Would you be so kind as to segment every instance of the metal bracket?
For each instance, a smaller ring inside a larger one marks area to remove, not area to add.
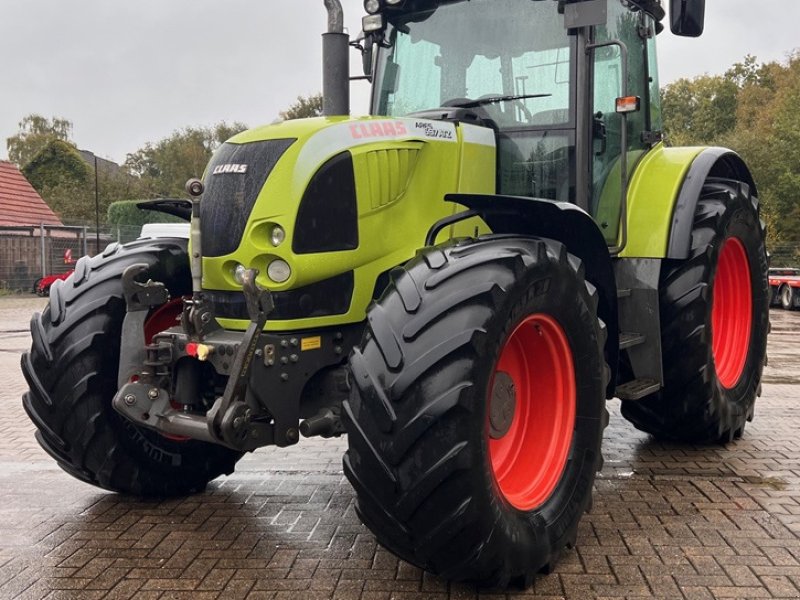
[[[215,318],[213,308],[209,302],[202,293],[196,294],[190,299],[184,300],[184,307],[181,317],[181,325],[184,332],[193,339],[201,341],[211,333],[222,328]]]
[[[140,381],[127,383],[116,394],[112,402],[114,409],[130,420],[163,433],[180,436],[184,436],[211,443],[219,443],[219,440],[213,437],[208,430],[205,417],[197,415],[186,414],[176,410],[171,406],[169,393],[164,389]]]
[[[135,278],[149,269],[148,264],[138,263],[125,268],[122,277],[123,292],[127,309],[125,317],[123,321],[120,346],[120,358],[118,376],[118,387],[125,385],[133,375],[139,372],[146,357],[146,344],[144,326],[148,313],[151,308],[165,304],[170,298],[169,292],[163,283],[149,280],[145,283],[138,282]]]
[[[661,131],[642,131],[641,138],[643,143],[649,146],[653,146],[656,144],[661,142],[664,138],[664,133]]]
[[[211,435],[219,438],[235,448],[244,443],[243,434],[249,432],[251,428],[249,408],[245,402],[250,371],[258,348],[259,336],[263,330],[269,313],[275,308],[270,291],[256,287],[255,281],[258,270],[250,269],[245,272],[243,289],[248,310],[251,320],[235,358],[223,396],[219,397],[207,414],[208,427]],[[265,423],[264,427],[268,429],[270,425]]]

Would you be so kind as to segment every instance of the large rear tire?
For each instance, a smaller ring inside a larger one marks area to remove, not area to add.
[[[190,283],[184,240],[145,240],[122,246],[112,244],[100,256],[80,258],[74,274],[52,286],[49,304],[42,314],[35,314],[31,322],[32,349],[22,356],[22,369],[31,389],[23,395],[24,408],[38,429],[36,439],[66,472],[81,480],[108,490],[142,496],[170,496],[202,491],[210,479],[232,472],[241,454],[223,447],[200,442],[169,439],[149,430],[138,427],[114,411],[111,401],[117,390],[121,329],[126,310],[121,278],[126,267],[138,263],[149,264],[148,277],[166,284],[174,298],[189,291]]]
[[[662,269],[660,292],[664,386],[662,390],[639,401],[623,401],[621,414],[638,428],[661,438],[700,443],[727,442],[742,435],[746,422],[753,419],[755,398],[760,392],[761,377],[765,360],[770,290],[768,282],[764,224],[759,221],[758,204],[746,185],[731,181],[710,179],[705,185],[695,214],[690,258],[684,261],[665,261]]]
[[[554,566],[564,548],[575,543],[578,523],[590,503],[595,472],[601,467],[600,445],[606,420],[605,393],[608,372],[603,355],[605,328],[597,316],[597,292],[584,280],[583,265],[560,244],[549,240],[493,237],[425,250],[403,269],[393,273],[391,285],[367,313],[369,323],[361,346],[351,354],[352,391],[343,408],[349,443],[343,467],[357,494],[356,511],[381,544],[409,562],[450,579],[504,586],[513,581],[528,586],[536,573]]]

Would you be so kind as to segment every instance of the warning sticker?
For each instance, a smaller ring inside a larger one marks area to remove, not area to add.
[[[305,351],[314,350],[321,348],[322,342],[321,336],[314,336],[316,337],[302,338],[301,341],[301,351]]]

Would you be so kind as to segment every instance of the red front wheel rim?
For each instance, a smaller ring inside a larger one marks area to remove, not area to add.
[[[539,507],[552,495],[564,471],[572,442],[575,422],[576,389],[572,353],[563,329],[552,317],[536,313],[522,321],[511,334],[503,347],[490,384],[487,435],[492,472],[500,490],[507,501],[517,509],[529,511]]]
[[[723,388],[730,389],[737,384],[744,370],[748,353],[752,323],[752,300],[750,267],[743,243],[737,237],[731,237],[725,241],[721,249],[713,285],[712,324],[712,350],[718,379]]]
[[[153,338],[158,334],[177,325],[183,309],[183,298],[175,298],[160,306],[149,314],[146,319],[144,324],[145,336],[145,342],[148,344],[152,343]]]

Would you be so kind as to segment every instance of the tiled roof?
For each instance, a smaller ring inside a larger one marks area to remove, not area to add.
[[[38,225],[42,223],[46,225],[63,225],[59,219],[30,184],[14,163],[6,161],[0,161],[0,225],[10,226],[27,225]]]

